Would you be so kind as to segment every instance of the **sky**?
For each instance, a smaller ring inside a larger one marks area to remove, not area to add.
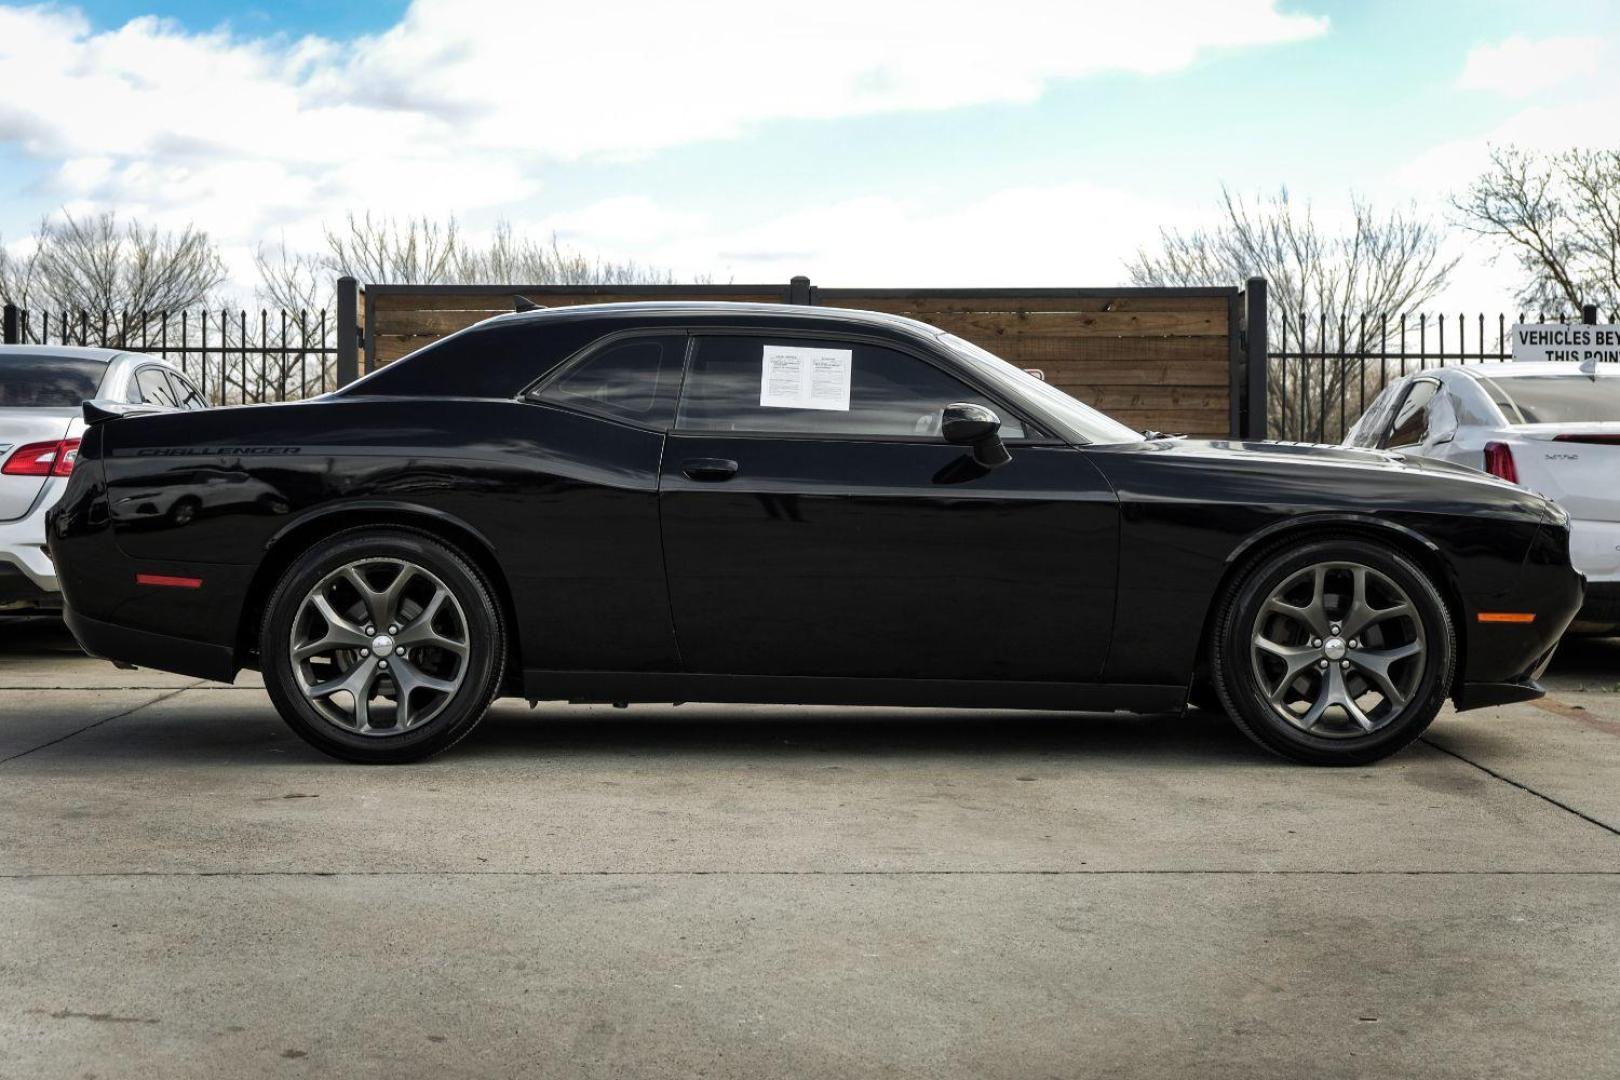
[[[731,0],[579,3],[455,0],[352,4],[299,0],[258,6],[198,0],[99,0],[0,8],[0,242],[20,244],[43,214],[111,209],[168,227],[200,226],[218,241],[240,289],[251,291],[256,245],[318,249],[324,226],[349,214],[454,216],[476,238],[501,221],[579,249],[724,282],[777,282],[799,273],[833,286],[1107,286],[1126,282],[1125,261],[1161,229],[1211,223],[1222,184],[1246,194],[1286,187],[1330,222],[1357,196],[1446,219],[1493,141],[1545,149],[1613,144],[1620,107],[1620,4],[1596,0],[1361,0],[999,0],[825,0],[796,9]],[[1458,236],[1452,242],[1463,263],[1439,304],[1452,312],[1508,309],[1518,274],[1487,245]]]

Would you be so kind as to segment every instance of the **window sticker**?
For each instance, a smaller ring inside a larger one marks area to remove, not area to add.
[[[770,408],[788,408],[849,411],[851,406],[852,350],[827,349],[766,345],[763,349],[760,391],[760,406]]]

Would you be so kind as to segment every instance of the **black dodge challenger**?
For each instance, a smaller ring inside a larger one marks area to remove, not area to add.
[[[92,403],[76,469],[48,530],[74,634],[92,655],[221,681],[257,667],[286,722],[316,747],[352,761],[401,762],[424,758],[463,739],[497,696],[606,702],[741,701],[1162,712],[1215,703],[1260,745],[1300,761],[1341,765],[1379,759],[1419,736],[1448,696],[1463,709],[1539,696],[1537,679],[1582,598],[1563,511],[1543,498],[1463,467],[1347,448],[1179,439],[1133,431],[967,342],[922,323],[873,313],[770,305],[665,303],[586,306],[501,315],[443,340],[312,402],[145,415]]]

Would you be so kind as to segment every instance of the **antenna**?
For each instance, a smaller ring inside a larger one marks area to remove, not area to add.
[[[514,294],[513,299],[514,312],[521,313],[541,309],[546,306],[538,304],[524,296]]]

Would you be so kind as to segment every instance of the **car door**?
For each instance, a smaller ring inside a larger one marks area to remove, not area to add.
[[[1027,426],[1025,419],[949,370],[949,362],[922,348],[855,338],[782,337],[737,333],[694,337],[677,415],[661,467],[660,512],[672,612],[685,671],[704,674],[1084,681],[1098,678],[1112,629],[1117,572],[1118,512],[1115,495],[1084,454]],[[938,434],[941,408],[959,400],[987,404],[1000,415],[1013,460],[988,471]],[[794,387],[786,355],[822,369]]]

